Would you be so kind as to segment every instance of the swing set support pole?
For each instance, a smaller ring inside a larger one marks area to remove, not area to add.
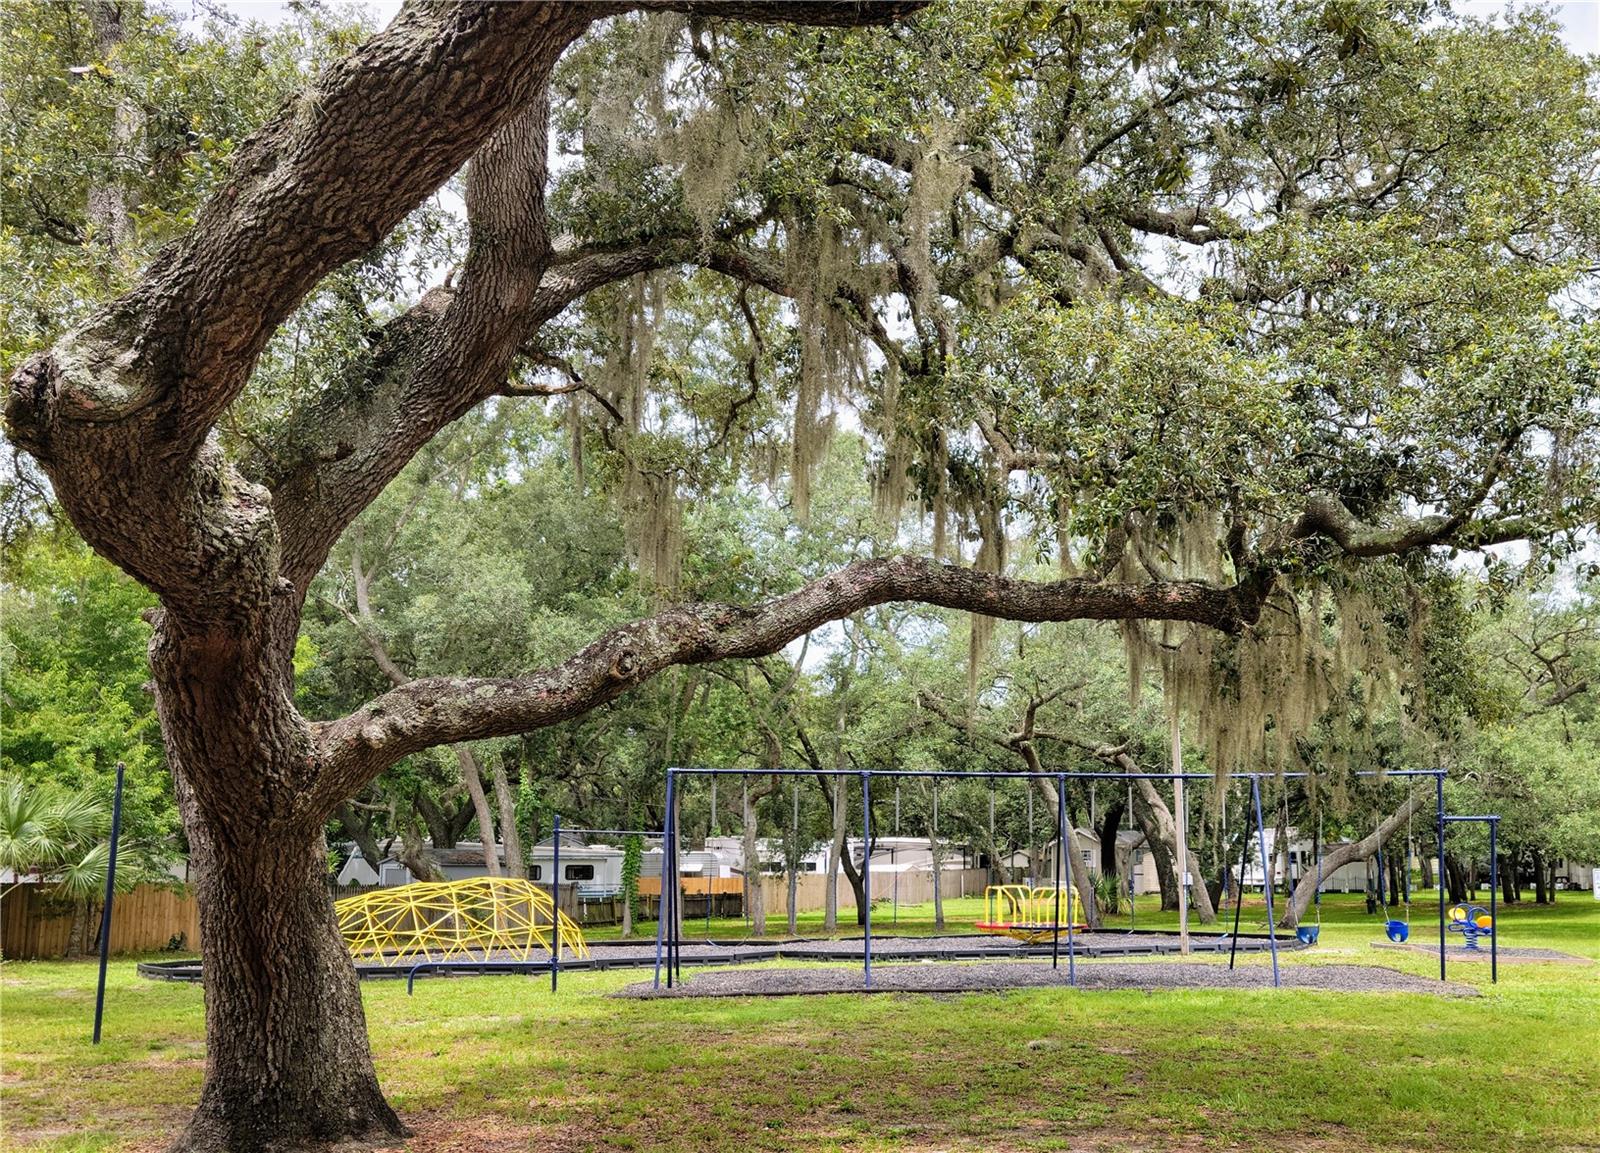
[[[658,921],[655,946],[654,987],[660,989],[667,914],[667,895],[668,873],[666,859],[671,850],[671,818],[673,791],[675,778],[673,771],[669,769],[667,775],[662,837],[663,857],[660,873],[660,890],[658,896]],[[671,985],[671,970],[668,966],[668,984]]]
[[[1489,829],[1490,881],[1491,957],[1491,983],[1497,983],[1497,945],[1500,928],[1497,917],[1498,874],[1497,855],[1497,836],[1498,818],[1487,821]]]
[[[1272,879],[1266,865],[1267,855],[1258,776],[1251,776],[1252,796],[1257,824],[1257,830],[1264,870],[1264,887],[1267,909],[1267,925],[1272,963],[1274,988],[1281,987],[1281,981],[1273,909]]]
[[[1243,899],[1245,887],[1249,847],[1248,830],[1241,839],[1242,842],[1238,883],[1235,893],[1235,914],[1233,932],[1230,938],[1229,969],[1233,969],[1235,965]]]
[[[1052,969],[1059,969],[1060,941],[1060,931],[1062,911],[1061,893],[1064,882],[1063,878],[1065,845],[1064,832],[1064,799],[1058,788],[1058,832],[1055,858],[1055,912],[1052,930]]]
[[[1438,902],[1439,963],[1439,977],[1442,982],[1446,980],[1446,895],[1444,779],[1442,774],[1435,776],[1436,790],[1436,823]]]

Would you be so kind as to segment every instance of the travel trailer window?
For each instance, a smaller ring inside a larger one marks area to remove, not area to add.
[[[564,874],[566,880],[572,881],[593,880],[595,876],[595,867],[591,864],[565,865]]]
[[[537,881],[543,879],[542,874],[542,866],[537,864],[536,864],[531,867],[531,879]]]

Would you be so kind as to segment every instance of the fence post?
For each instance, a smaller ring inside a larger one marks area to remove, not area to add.
[[[125,769],[125,762],[119,761],[116,766],[116,775],[105,893],[102,916],[99,963],[92,1043],[98,1045],[101,1039],[103,1012],[109,950],[109,937],[111,929],[115,880]]]

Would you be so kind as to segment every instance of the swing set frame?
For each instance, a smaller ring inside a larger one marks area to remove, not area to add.
[[[1055,913],[1051,936],[1051,967],[1059,968],[1062,941],[1061,892],[1064,883],[1066,811],[1065,784],[1070,780],[1201,782],[1218,780],[1217,774],[1173,772],[997,771],[949,770],[768,768],[749,769],[676,766],[666,769],[665,800],[661,838],[663,846],[663,883],[655,946],[654,988],[681,983],[681,938],[678,888],[680,882],[677,810],[684,782],[695,777],[824,777],[860,780],[863,802],[863,988],[872,989],[872,909],[871,864],[872,824],[871,795],[873,779],[954,779],[1054,781],[1057,787]],[[1435,783],[1437,852],[1440,865],[1438,917],[1440,980],[1446,980],[1446,890],[1442,876],[1446,822],[1444,787],[1447,769],[1357,770],[1357,777],[1433,778]],[[1266,862],[1266,846],[1260,791],[1260,778],[1301,779],[1312,775],[1303,771],[1276,773],[1229,772],[1225,780],[1249,780],[1260,851]],[[1263,869],[1274,988],[1282,986],[1270,871]],[[1076,986],[1076,936],[1069,918],[1065,928],[1068,984]],[[1188,879],[1186,862],[1180,862],[1180,898],[1187,896],[1181,882]],[[1177,813],[1180,830],[1187,822],[1187,811]],[[1232,939],[1237,947],[1238,909]]]

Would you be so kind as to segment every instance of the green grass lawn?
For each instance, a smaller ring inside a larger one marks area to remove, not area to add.
[[[1300,991],[1084,992],[1056,989],[950,997],[890,995],[642,1003],[603,996],[648,972],[567,973],[554,999],[545,980],[514,977],[423,980],[409,999],[402,982],[366,984],[366,1006],[381,1078],[398,1110],[419,1130],[412,1149],[927,1150],[1600,1150],[1600,965],[1505,964],[1493,988],[1485,966],[1457,964],[1451,976],[1481,987],[1479,999]],[[104,1045],[88,1045],[94,977],[93,963],[6,963],[0,971],[0,1146],[48,1150],[155,1149],[182,1121],[199,1090],[203,1061],[201,989],[138,979],[130,960],[113,967]],[[1422,954],[1372,950],[1382,930],[1353,897],[1329,900],[1320,948],[1285,958],[1285,964],[1376,963],[1426,974],[1437,964]],[[1600,903],[1567,893],[1554,908],[1521,907],[1501,917],[1505,945],[1547,946],[1600,959]],[[931,920],[931,912],[903,908],[901,929]],[[951,929],[976,909],[950,902]]]

